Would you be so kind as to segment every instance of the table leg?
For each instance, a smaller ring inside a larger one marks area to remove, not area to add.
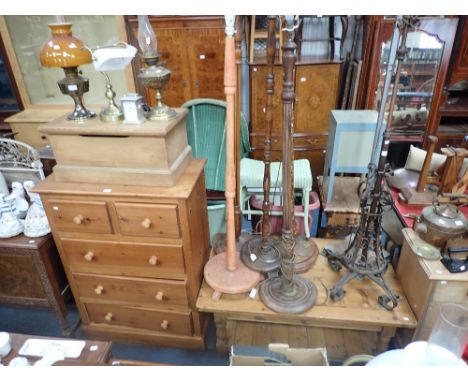
[[[216,335],[217,337],[216,348],[218,352],[222,352],[224,353],[229,351],[229,348],[226,327],[226,316],[222,314],[215,314],[214,319],[216,327]]]
[[[59,302],[60,297],[58,294],[59,292],[55,290],[48,277],[47,270],[45,265],[38,256],[34,255],[32,256],[34,264],[37,270],[43,287],[50,305],[54,311],[57,318],[60,324],[63,335],[70,336],[77,327],[80,321],[80,319],[74,325],[70,326],[66,318],[67,314],[67,310],[65,305],[63,302]]]
[[[387,351],[388,349],[390,339],[394,337],[396,333],[396,328],[392,327],[383,327],[378,339],[376,347],[377,353],[381,353]]]

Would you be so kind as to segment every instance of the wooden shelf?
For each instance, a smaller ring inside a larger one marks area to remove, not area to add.
[[[331,58],[327,55],[299,55],[295,65],[299,66],[302,65],[325,64],[340,64],[344,61],[337,56]],[[255,66],[261,66],[267,64],[265,57],[256,57],[254,62],[248,65]],[[275,65],[279,66],[283,65],[276,60]]]
[[[459,100],[455,103],[450,105],[446,103],[439,108],[439,112],[442,117],[448,116],[449,117],[468,117],[468,97],[464,97],[466,98],[459,98]]]
[[[437,131],[437,135],[450,135],[457,134],[464,135],[468,134],[468,123],[464,123],[466,124],[446,125],[440,125]]]

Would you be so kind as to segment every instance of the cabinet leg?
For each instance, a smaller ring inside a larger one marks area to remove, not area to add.
[[[37,256],[33,256],[33,263],[37,270],[44,290],[47,296],[48,301],[54,312],[58,320],[64,335],[70,336],[77,327],[76,322],[71,328],[67,319],[67,309],[64,302],[60,299],[62,298],[57,290],[53,286],[49,278],[47,270],[45,265],[41,259]],[[79,325],[80,320],[78,320]]]
[[[378,339],[377,343],[376,348],[377,353],[381,353],[387,351],[388,349],[390,339],[394,337],[396,333],[396,328],[392,327],[384,327],[381,332]]]
[[[219,352],[225,353],[229,351],[229,348],[226,327],[226,316],[221,314],[215,314],[214,319],[216,327],[216,337],[217,335],[216,350]]]

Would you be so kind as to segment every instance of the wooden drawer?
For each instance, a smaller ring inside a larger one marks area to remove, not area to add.
[[[158,280],[135,278],[122,278],[100,275],[75,274],[73,276],[78,287],[79,293],[81,299],[90,299],[106,301],[116,301],[122,303],[126,302],[137,305],[147,305],[153,308],[158,308],[172,310],[179,308],[188,308],[188,301],[186,291],[186,283],[180,281]]]
[[[320,148],[326,148],[328,136],[326,135],[320,135],[307,135],[295,136],[293,140],[295,148],[304,147],[309,149]],[[257,135],[251,135],[251,146],[255,149],[263,151],[265,138],[263,134],[259,134]],[[272,141],[272,150],[282,151],[282,136],[273,135],[271,139]]]
[[[191,317],[190,312],[184,313],[176,313],[139,308],[107,304],[100,304],[86,303],[85,307],[92,323],[100,324],[104,324],[149,330],[169,334],[192,335]]]
[[[320,135],[316,134],[318,135],[306,135],[302,136],[294,137],[294,146],[297,147],[309,147],[313,149],[314,148],[326,148],[327,145],[328,135]]]
[[[186,279],[182,245],[166,245],[139,243],[119,242],[111,242],[92,240],[84,240],[68,239],[62,238],[62,245],[68,258],[70,268],[72,272],[79,272],[103,274],[127,276],[172,278],[179,279]]]
[[[179,238],[180,234],[178,214],[178,209],[177,205],[149,204],[125,203],[114,203],[119,221],[120,232],[125,235],[147,236],[158,237]]]
[[[106,202],[88,202],[61,200],[52,200],[46,202],[49,208],[50,213],[48,217],[51,215],[58,230],[61,231],[90,233],[99,233],[104,234],[113,232],[108,213]]]

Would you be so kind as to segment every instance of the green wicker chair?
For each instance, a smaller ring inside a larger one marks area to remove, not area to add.
[[[207,163],[205,167],[205,172],[206,190],[225,191],[226,144],[226,102],[213,99],[204,99],[200,98],[191,100],[183,104],[182,107],[188,108],[189,112],[186,121],[188,142],[192,149],[192,153],[195,158],[207,158]],[[241,113],[241,158],[247,157],[250,149],[248,135],[248,126],[244,116]]]

